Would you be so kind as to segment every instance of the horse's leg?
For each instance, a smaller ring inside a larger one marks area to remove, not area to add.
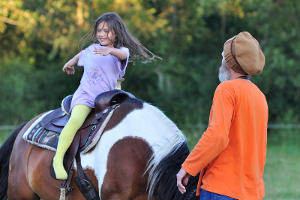
[[[147,200],[147,194],[146,190],[147,186],[148,173],[144,174],[146,168],[147,162],[150,158],[152,154],[152,150],[151,149],[146,142],[141,139],[128,137],[121,140],[114,144],[109,153],[107,164],[107,171],[105,175],[101,190],[101,196],[103,200]]]
[[[25,127],[21,130],[16,139],[13,148],[11,155],[10,162],[10,167],[8,181],[8,188],[7,192],[8,196],[8,199],[12,200],[17,199],[17,200],[24,199],[37,199],[37,198],[36,194],[32,191],[30,186],[28,182],[27,171],[27,160],[29,153],[30,155],[31,146],[30,144],[25,142],[22,138],[23,133],[26,131],[36,118],[35,118],[25,125]]]

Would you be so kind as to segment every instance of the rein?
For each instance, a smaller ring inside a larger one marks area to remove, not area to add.
[[[65,197],[75,188],[72,186],[70,186],[71,181],[74,171],[72,168],[69,172],[68,177],[68,179],[63,181],[61,184],[60,189],[60,199],[58,200],[64,200],[68,199]]]

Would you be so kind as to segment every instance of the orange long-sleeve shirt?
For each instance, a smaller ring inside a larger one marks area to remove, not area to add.
[[[264,196],[264,187],[263,174],[266,157],[267,131],[268,111],[268,107],[264,94],[251,82],[244,79],[236,79],[220,83],[215,92],[211,109],[209,122],[209,126],[185,161],[182,166],[185,171],[193,176],[201,171],[197,191],[198,196],[200,187],[208,191],[242,200],[261,200]]]

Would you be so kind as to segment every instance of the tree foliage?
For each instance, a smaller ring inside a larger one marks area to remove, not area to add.
[[[163,58],[163,60],[150,63],[130,63],[122,88],[159,107],[181,126],[188,124],[201,124],[207,122],[214,90],[218,83],[217,77],[218,67],[221,63],[221,54],[224,42],[241,31],[247,30],[259,40],[266,57],[266,64],[263,74],[252,77],[253,82],[257,84],[266,95],[269,104],[270,122],[288,122],[298,123],[300,118],[296,111],[300,109],[299,101],[300,95],[300,68],[298,64],[300,52],[299,24],[300,2],[296,0],[202,0],[198,1],[190,0],[172,0],[168,1],[148,0],[41,0],[0,0],[0,94],[0,124],[15,124],[24,120],[28,120],[38,113],[58,107],[62,98],[67,95],[74,92],[78,85],[82,71],[78,70],[75,76],[68,76],[60,71],[64,63],[83,48],[82,37],[89,31],[97,17],[106,12],[117,12],[122,17],[132,34],[153,52]]]

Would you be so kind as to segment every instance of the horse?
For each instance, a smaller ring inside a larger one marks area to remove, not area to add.
[[[85,173],[88,175],[101,200],[197,200],[196,194],[197,177],[191,177],[187,186],[187,193],[181,194],[177,188],[176,181],[176,175],[189,152],[185,136],[171,120],[158,108],[148,103],[133,97],[129,97],[121,103],[117,107],[103,131],[101,138],[94,147],[85,153],[80,153],[81,163]],[[22,136],[35,121],[43,115],[43,113],[38,115],[26,123],[21,124],[9,137],[2,146],[0,150],[0,158],[1,168],[0,178],[1,184],[0,195],[0,199],[10,199],[8,200],[21,199],[27,200],[36,199],[60,199],[60,194],[59,190],[61,181],[55,179],[50,176],[49,170],[54,152],[29,143],[24,140]],[[70,184],[74,189],[68,194],[67,198],[76,200],[85,199],[75,183],[75,179],[73,175]],[[78,173],[74,163],[74,176]]]

